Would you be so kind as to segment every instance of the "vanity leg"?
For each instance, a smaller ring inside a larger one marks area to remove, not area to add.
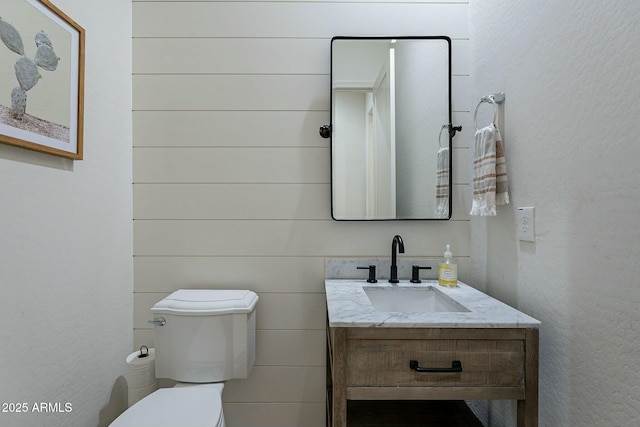
[[[336,328],[334,332],[333,349],[333,390],[332,427],[347,427],[347,406],[346,383],[346,328]]]
[[[517,423],[518,427],[538,427],[538,389],[539,367],[538,361],[539,353],[539,330],[537,329],[527,329],[525,341],[525,400],[519,400],[517,404]]]

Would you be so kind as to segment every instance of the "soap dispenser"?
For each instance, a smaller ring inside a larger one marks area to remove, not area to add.
[[[454,259],[450,250],[450,246],[448,243],[446,246],[446,250],[444,254],[444,260],[439,264],[438,277],[439,285],[447,287],[457,287],[457,265]]]

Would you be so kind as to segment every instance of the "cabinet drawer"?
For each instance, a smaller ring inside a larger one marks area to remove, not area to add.
[[[525,356],[524,341],[516,339],[426,339],[422,340],[410,339],[356,339],[347,341],[346,362],[347,386],[354,387],[434,387],[524,387],[525,369]],[[437,368],[451,368],[453,360],[461,361],[462,372],[452,373],[446,372],[424,373],[409,369],[410,360],[417,360],[420,367]]]

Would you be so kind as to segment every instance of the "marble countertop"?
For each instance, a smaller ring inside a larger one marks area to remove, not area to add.
[[[429,327],[452,328],[536,328],[540,326],[539,321],[461,282],[454,288],[441,287],[435,280],[424,280],[419,285],[404,281],[398,284],[391,284],[387,282],[369,283],[365,280],[327,279],[325,284],[329,323],[330,327],[389,327],[412,328]],[[374,309],[362,286],[399,287],[433,286],[469,310],[469,312],[381,312]]]

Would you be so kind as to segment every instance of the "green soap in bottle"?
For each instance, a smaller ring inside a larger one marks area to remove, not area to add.
[[[457,264],[453,258],[450,250],[450,246],[451,245],[447,244],[443,262],[439,263],[438,276],[439,285],[447,287],[457,287]]]

